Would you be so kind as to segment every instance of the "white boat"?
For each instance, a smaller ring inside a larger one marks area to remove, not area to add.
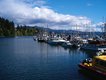
[[[60,45],[66,42],[67,41],[62,38],[55,37],[57,38],[53,38],[49,40],[48,39],[48,44],[53,45]]]
[[[65,42],[61,45],[65,48],[72,48],[73,46],[73,44],[68,41]]]

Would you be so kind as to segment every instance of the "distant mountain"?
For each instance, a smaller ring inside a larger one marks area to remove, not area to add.
[[[69,34],[74,33],[87,34],[92,34],[101,35],[103,33],[101,32],[85,32],[73,30],[58,30],[47,28],[35,26],[35,28],[43,30],[49,32],[60,33],[58,34],[62,33]]]

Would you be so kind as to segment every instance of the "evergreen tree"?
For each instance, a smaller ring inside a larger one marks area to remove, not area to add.
[[[32,36],[36,34],[38,32],[37,29],[36,29],[33,27],[28,26],[24,25],[25,26],[19,25],[21,26],[17,25],[16,31],[16,35],[19,36]]]
[[[15,31],[14,22],[10,21],[7,19],[1,18],[0,16],[0,36],[10,37],[14,37],[15,35]]]

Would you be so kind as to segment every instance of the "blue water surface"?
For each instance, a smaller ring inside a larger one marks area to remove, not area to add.
[[[89,58],[89,54],[81,51],[78,49],[64,49],[63,47],[59,46],[51,46],[45,43],[40,43],[36,41],[34,41],[32,37],[18,37],[16,38],[0,38],[0,80],[90,80],[92,79],[86,76],[85,76],[79,72],[79,68],[78,65],[82,60],[87,58],[88,56]]]

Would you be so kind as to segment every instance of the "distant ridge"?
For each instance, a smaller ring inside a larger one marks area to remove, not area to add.
[[[75,33],[86,34],[84,33],[88,34],[91,33],[92,34],[101,35],[103,33],[101,32],[96,31],[98,32],[86,32],[82,31],[70,30],[58,30],[47,28],[36,26],[34,26],[35,28],[43,30],[49,32],[60,33],[58,34],[63,33],[68,34]]]

